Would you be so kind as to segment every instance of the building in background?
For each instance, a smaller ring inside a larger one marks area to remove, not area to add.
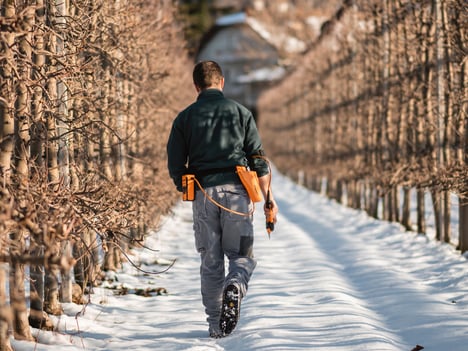
[[[218,18],[213,26],[202,38],[196,57],[196,61],[213,60],[221,65],[225,78],[225,85],[224,92],[227,97],[237,100],[253,111],[256,118],[256,104],[259,94],[285,75],[287,68],[287,54],[303,52],[306,48],[305,44],[299,40],[280,33],[273,33],[266,26],[243,11]]]
[[[257,119],[256,106],[258,98],[263,91],[269,88],[283,78],[308,48],[317,40],[324,22],[329,18],[328,14],[340,0],[329,0],[328,2],[320,0],[276,0],[272,1],[260,0],[245,0],[241,1],[221,0],[212,0],[212,14],[216,16],[210,29],[206,31],[199,41],[198,48],[193,56],[196,62],[203,60],[213,60],[219,62],[223,69],[226,80],[224,92],[226,96],[239,101],[253,111]]]

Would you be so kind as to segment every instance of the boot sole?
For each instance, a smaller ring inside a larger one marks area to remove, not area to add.
[[[224,335],[228,335],[232,333],[236,326],[239,318],[240,308],[240,298],[239,289],[234,285],[228,285],[225,290],[223,296],[223,300],[222,311],[220,321],[220,328]]]

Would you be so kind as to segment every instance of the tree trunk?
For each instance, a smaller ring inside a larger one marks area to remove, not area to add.
[[[354,181],[355,185],[355,208],[357,209],[361,209],[362,207],[362,202],[361,204],[362,198],[362,191],[363,183],[360,181]]]
[[[459,243],[458,247],[462,254],[468,251],[468,197],[459,197]]]
[[[435,126],[437,126],[436,137],[436,147],[437,163],[440,169],[445,162],[444,153],[445,137],[444,139],[445,126],[445,83],[446,79],[445,68],[444,41],[443,27],[442,6],[441,0],[434,0],[432,5],[435,9],[435,41],[436,49],[435,47],[436,77],[437,113]]]
[[[30,309],[29,322],[31,326],[35,328],[42,329],[47,323],[47,319],[44,315],[44,268],[43,266],[30,266]],[[33,239],[30,245],[30,249],[31,255],[35,257],[39,257],[44,254],[43,250]]]
[[[443,199],[443,210],[444,208],[443,217],[443,227],[444,225],[443,232],[444,233],[443,238],[444,242],[449,243],[450,243],[451,239],[451,211],[450,194],[447,190],[442,193]]]
[[[400,190],[398,186],[395,186],[394,185],[392,194],[394,211],[394,221],[396,222],[400,222]]]
[[[468,186],[465,182],[465,187],[462,189],[463,195],[459,197],[459,237],[459,247],[462,253],[468,252]],[[462,156],[460,159],[462,164],[466,169],[468,166],[468,119],[465,111],[464,119],[461,125],[461,130],[465,132],[461,134],[463,142],[461,144],[461,152]],[[464,97],[468,96],[468,86],[467,82],[468,78],[468,65],[466,61],[461,70],[460,85]],[[459,22],[459,31],[460,45],[463,31],[461,23]]]
[[[58,101],[57,80],[54,74],[57,69],[56,62],[54,56],[56,52],[57,42],[57,37],[52,33],[47,44],[47,49],[51,54],[48,58],[48,80],[46,86],[49,99],[49,110],[46,114],[47,136],[47,169],[50,186],[55,188],[59,188],[60,179],[58,158],[57,135],[56,119],[55,115],[58,111]],[[45,267],[44,311],[50,314],[59,315],[63,312],[59,301],[59,292],[58,269],[50,267]],[[46,242],[48,252],[45,254],[54,255],[59,255],[59,242]],[[53,24],[56,10],[54,3],[48,3],[48,18],[45,20]],[[43,235],[49,236],[50,232]]]
[[[102,64],[108,67],[104,67],[104,73],[103,82],[104,86],[101,99],[102,101],[102,106],[100,115],[100,119],[102,120],[101,130],[100,149],[99,147],[100,155],[101,165],[102,174],[109,180],[113,179],[111,164],[112,157],[111,156],[111,133],[109,129],[111,125],[111,118],[109,108],[109,95],[111,88],[110,86],[111,76],[110,68],[108,63],[104,63]]]
[[[382,200],[382,219],[386,221],[391,221],[392,215],[391,211],[392,211],[391,201],[391,197],[390,193],[385,193]]]
[[[70,173],[69,146],[71,143],[71,135],[68,124],[70,124],[68,103],[69,99],[67,89],[63,80],[58,80],[57,85],[58,111],[60,118],[58,121],[57,129],[59,137],[58,162],[60,172],[60,178],[64,186],[70,188]],[[69,303],[72,302],[72,290],[71,269],[67,270],[61,270],[61,283],[60,285],[61,301]],[[68,2],[60,1],[55,4],[56,15],[55,21],[59,29],[65,29],[68,16],[67,6]],[[61,244],[60,252],[62,256],[68,257],[72,257],[72,252],[71,243],[67,237]],[[56,40],[56,52],[59,57],[65,57],[65,44],[63,38],[59,35]],[[60,70],[64,68],[60,63],[57,67]]]
[[[21,25],[26,34],[22,35],[19,41],[19,58],[17,67],[19,78],[17,85],[15,127],[14,171],[17,190],[24,191],[28,188],[29,176],[29,154],[28,150],[29,142],[29,120],[31,112],[30,99],[28,86],[30,78],[30,69],[28,65],[31,61],[32,51],[31,45],[32,39],[31,30],[33,25],[34,15],[34,8],[28,7],[23,13]],[[33,339],[29,326],[25,289],[25,280],[24,265],[13,260],[10,269],[10,299],[13,316],[13,328],[15,339],[32,341]],[[26,246],[24,238],[25,233],[21,231],[12,234],[12,242],[10,249],[10,253],[11,257],[23,255],[26,250]],[[21,207],[26,208],[28,204],[20,204]]]
[[[63,311],[59,299],[59,285],[57,277],[58,275],[58,270],[50,267],[46,268],[44,283],[45,281],[44,298],[44,312],[54,315],[61,315]]]
[[[10,183],[11,167],[11,163],[14,141],[14,120],[13,113],[14,85],[12,73],[13,55],[12,49],[14,41],[14,36],[11,29],[6,25],[0,27],[0,33],[4,36],[0,43],[0,98],[0,139],[0,201],[8,202],[4,198],[9,192],[3,186]],[[8,330],[11,323],[11,312],[9,304],[7,304],[6,273],[9,270],[7,264],[0,263],[0,351],[12,351],[10,343]],[[2,0],[0,9],[1,9],[0,15],[5,21],[12,20],[15,15],[14,1]],[[6,231],[3,223],[0,223],[0,240],[5,243],[8,241]],[[0,254],[6,254],[9,248],[0,246]]]
[[[124,180],[126,178],[125,151],[125,145],[124,140],[126,140],[125,132],[126,132],[125,122],[126,110],[125,104],[124,102],[129,93],[128,89],[128,85],[122,76],[123,75],[118,75],[118,79],[116,89],[116,96],[122,96],[124,100],[121,102],[120,107],[115,112],[117,121],[116,122],[116,131],[114,135],[113,148],[113,161],[115,173],[115,180],[120,181]]]
[[[19,41],[19,58],[17,68],[20,78],[17,84],[16,115],[15,122],[15,173],[19,176],[20,182],[20,186],[26,186],[27,179],[29,175],[28,167],[29,157],[28,149],[30,140],[29,131],[29,122],[31,111],[29,88],[31,71],[29,66],[32,58],[32,33],[31,35],[34,19],[34,7],[28,7],[23,13],[22,24],[22,28],[25,32]]]
[[[381,110],[382,132],[383,138],[380,139],[382,146],[380,157],[381,159],[381,166],[388,162],[393,162],[394,157],[392,148],[393,148],[394,131],[392,126],[392,113],[390,107],[391,92],[390,91],[390,79],[392,59],[392,54],[390,18],[391,10],[389,2],[391,0],[383,0],[382,26],[383,46],[382,50],[383,54],[382,61],[382,91]],[[391,194],[389,192],[384,198],[386,209],[387,220],[393,221],[393,210]]]
[[[444,156],[446,164],[451,164],[453,160],[456,160],[457,155],[454,141],[455,137],[456,125],[455,107],[458,103],[456,95],[461,94],[453,88],[455,84],[454,66],[462,65],[461,60],[456,63],[454,62],[455,52],[462,48],[455,49],[456,43],[450,42],[449,36],[453,35],[454,28],[451,28],[448,22],[447,15],[448,10],[446,2],[441,3],[441,24],[442,33],[441,37],[442,45],[441,49],[445,71],[443,71],[444,75],[443,79],[444,89],[442,98],[444,101],[443,109],[444,107],[444,128],[443,132],[444,136]],[[453,23],[455,19],[450,17],[450,21]]]
[[[28,313],[25,294],[25,284],[24,265],[17,262],[14,258],[24,254],[24,239],[22,233],[15,234],[14,243],[10,245],[10,256],[13,258],[11,263],[10,272],[10,303],[12,311],[13,323],[13,330],[15,339],[33,341],[34,339],[29,328]]]
[[[405,229],[409,231],[412,230],[411,219],[411,189],[407,187],[404,187],[403,192],[403,197],[402,216],[402,220],[401,222]]]
[[[432,192],[431,190],[431,195],[433,207],[436,234],[435,232],[435,239],[439,241],[442,240],[443,226],[443,210],[442,212],[443,204],[443,196],[438,192],[433,190]]]
[[[378,215],[379,199],[378,192],[374,185],[370,182],[368,185],[368,214],[372,217],[378,219]]]
[[[107,250],[105,254],[104,259],[103,267],[104,271],[117,271],[116,261],[115,254],[116,254],[115,245],[114,241],[111,239],[105,241]]]
[[[355,201],[356,195],[355,197],[356,190],[355,185],[357,184],[353,181],[349,181],[345,183],[345,184],[347,196],[346,206],[350,207],[355,208]]]
[[[39,30],[34,33],[34,43],[35,53],[33,57],[34,66],[32,72],[32,77],[34,84],[32,102],[32,114],[33,118],[31,132],[31,143],[30,148],[31,158],[39,170],[42,170],[43,164],[43,153],[44,143],[46,136],[46,128],[44,120],[43,92],[44,86],[43,78],[45,75],[45,56],[44,54],[45,48],[43,32]],[[45,15],[44,0],[36,0],[36,23],[39,27],[45,24]]]
[[[11,313],[9,305],[7,304],[6,281],[6,273],[5,273],[7,265],[0,262],[0,351],[13,351],[10,342],[10,338],[8,330],[11,319]]]
[[[72,303],[72,274],[71,270],[65,270],[61,272],[61,278],[60,291],[61,301],[67,303]],[[61,256],[72,257],[72,245],[69,239],[62,241],[61,248]]]
[[[82,289],[84,293],[88,292],[91,293],[93,285],[97,285],[102,274],[101,267],[99,263],[99,249],[95,235],[93,231],[85,229],[81,236],[81,242],[74,244],[74,257],[78,260],[75,269],[75,281]]]
[[[336,200],[338,203],[342,203],[343,201],[343,182],[342,180],[338,180],[336,184]]]
[[[3,32],[4,40],[0,40],[0,98],[0,124],[0,175],[2,183],[9,183],[10,179],[11,165],[12,155],[14,147],[14,101],[15,97],[14,86],[14,59],[13,50],[15,38],[12,28],[7,25],[2,26],[1,31]],[[10,0],[2,0],[2,14],[6,21],[12,21],[15,16],[15,10],[14,1]]]
[[[32,175],[41,179],[44,168],[43,150],[46,133],[46,127],[44,121],[43,92],[44,85],[43,78],[45,74],[44,36],[42,31],[39,30],[34,32],[34,39],[33,43],[35,51],[33,58],[34,66],[32,72],[32,77],[34,84],[32,100],[32,117],[30,151],[30,158],[35,163],[31,170]],[[44,266],[30,266],[30,311],[29,322],[31,326],[40,329],[44,328],[48,323],[47,315],[43,311],[44,287]],[[45,11],[43,0],[36,0],[35,21],[38,26],[43,26],[45,23],[44,17]],[[30,245],[29,249],[32,255],[38,257],[44,254],[43,246],[37,242],[37,238],[32,237],[30,241]]]
[[[436,136],[436,154],[438,171],[444,168],[447,162],[446,147],[447,143],[445,131],[447,126],[446,115],[446,100],[445,100],[447,76],[445,70],[446,60],[444,46],[445,46],[443,16],[443,4],[441,0],[434,0],[433,3],[436,24],[435,29],[435,39],[436,85],[437,107],[436,123],[437,127]],[[439,221],[436,227],[438,231],[436,235],[437,240],[450,241],[450,226],[449,201],[447,192],[442,192],[436,196],[438,202],[438,206],[434,206],[434,211],[437,207],[439,212],[436,217]]]
[[[468,95],[468,65],[466,59],[466,51],[459,49],[466,46],[466,9],[460,2],[459,5],[459,11],[455,11],[455,19],[451,21],[455,27],[454,32],[454,38],[459,56],[458,62],[452,62],[452,65],[457,65],[459,68],[459,77],[458,79],[459,91],[452,92],[454,96],[455,103],[457,104],[458,128],[455,134],[455,144],[457,147],[457,161],[466,167],[468,167],[468,118],[466,110],[462,107],[466,105],[466,98]],[[468,185],[463,189],[461,189],[465,196],[468,196]]]
[[[87,284],[89,280],[86,275],[85,267],[89,266],[89,259],[87,259],[89,254],[86,251],[83,246],[83,239],[73,245],[73,256],[76,261],[74,268],[74,278],[76,283],[80,286],[82,291],[85,292]]]
[[[426,230],[425,209],[425,194],[424,190],[418,189],[417,192],[417,229],[418,233],[422,234],[426,234]]]

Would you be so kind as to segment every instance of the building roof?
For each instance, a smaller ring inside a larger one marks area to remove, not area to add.
[[[198,49],[198,53],[215,37],[218,32],[228,27],[235,26],[248,26],[267,42],[278,50],[279,53],[294,54],[301,53],[306,50],[306,44],[296,38],[292,37],[273,28],[268,27],[254,18],[249,16],[244,12],[238,12],[218,18],[212,27],[202,38]]]
[[[280,79],[285,75],[286,71],[283,67],[279,66],[274,67],[266,67],[251,71],[248,74],[242,75],[237,78],[237,82],[242,83],[252,83],[259,82],[274,81]]]

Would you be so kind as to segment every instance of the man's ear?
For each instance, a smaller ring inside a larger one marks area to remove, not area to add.
[[[199,89],[201,88],[194,83],[194,86],[197,92],[197,93],[201,93],[199,92],[203,89]]]
[[[223,89],[225,84],[225,80],[223,76],[220,81],[220,85],[221,89]]]

